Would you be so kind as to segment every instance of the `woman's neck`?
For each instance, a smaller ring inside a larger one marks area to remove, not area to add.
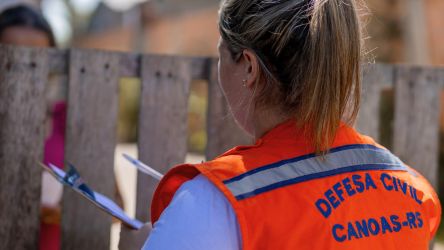
[[[289,119],[289,117],[285,115],[282,114],[282,113],[275,109],[266,109],[268,110],[264,110],[257,112],[254,116],[254,136],[255,140],[259,139],[260,138],[269,131],[278,125]]]

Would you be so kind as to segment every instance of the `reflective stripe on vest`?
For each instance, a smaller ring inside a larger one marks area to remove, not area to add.
[[[402,161],[387,150],[368,144],[357,144],[339,147],[331,149],[328,154],[323,157],[315,154],[310,154],[294,158],[281,161],[252,170],[243,174],[227,180],[223,182],[237,200],[241,200],[250,197],[282,187],[319,178],[326,177],[349,172],[375,170],[393,170],[410,171]]]

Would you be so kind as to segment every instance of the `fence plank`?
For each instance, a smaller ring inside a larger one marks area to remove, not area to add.
[[[38,243],[40,204],[41,169],[36,163],[43,158],[43,149],[45,109],[44,94],[48,74],[47,67],[47,54],[45,50],[29,49],[1,46],[0,51],[0,177],[0,249],[37,249]]]
[[[76,165],[83,179],[99,192],[111,198],[114,193],[115,184],[114,175],[114,152],[116,140],[116,131],[118,102],[119,58],[114,54],[100,51],[70,50],[69,77],[68,112],[66,150],[66,161]],[[62,226],[62,249],[109,249],[111,217],[105,214],[84,199],[70,190],[65,190],[63,201]]]
[[[120,67],[119,65],[120,71],[120,77],[138,77],[140,74],[141,55],[139,54],[132,54],[127,53],[123,54],[119,54],[120,62]]]
[[[157,56],[152,56],[144,56],[142,60],[142,88],[138,143],[139,151],[139,157],[142,161],[163,173],[176,164],[182,163],[185,159],[187,148],[187,112],[190,83],[191,81],[191,69],[184,58]],[[150,206],[152,194],[158,182],[155,179],[139,173],[137,181],[137,196],[136,217],[141,220],[146,221],[150,220]]]
[[[61,50],[53,48],[49,48],[51,49],[48,49],[49,59],[49,63],[48,65],[50,74],[67,75],[69,70],[68,65],[68,59],[67,61],[68,55],[69,50]]]
[[[207,139],[208,137],[206,152],[206,158],[211,159],[233,147],[239,145],[244,145],[252,143],[252,138],[249,136],[242,130],[238,127],[229,109],[222,91],[219,87],[217,73],[217,60],[211,60],[209,67],[209,84],[207,126]]]
[[[190,65],[192,74],[192,79],[194,80],[198,79],[207,80],[208,76],[208,63],[210,60],[209,58],[201,57],[188,57],[187,60],[189,60]]]
[[[439,76],[439,71],[435,69],[430,69],[415,67],[400,66],[396,69],[395,96],[394,151],[402,160],[419,170],[431,183],[436,189],[437,185],[438,161],[438,141],[440,106],[440,93],[442,80]]]
[[[393,66],[382,64],[372,64],[363,66],[361,106],[357,121],[357,129],[362,133],[370,136],[378,141],[380,136],[379,130],[380,122],[380,110],[381,92],[385,85],[392,85],[393,77]]]
[[[141,59],[142,55],[133,53],[113,52],[119,59],[119,77],[140,77]],[[51,74],[64,75],[68,75],[68,62],[66,58],[68,57],[68,50],[48,49],[49,57],[49,70]],[[201,79],[205,78],[205,65],[209,58],[203,57],[197,57],[179,56],[175,56],[184,60],[188,60],[191,65],[191,74],[193,77],[193,79]],[[100,50],[90,50],[93,54],[95,51],[100,52]]]

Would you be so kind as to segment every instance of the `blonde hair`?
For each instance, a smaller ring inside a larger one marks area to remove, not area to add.
[[[222,38],[231,52],[233,59],[238,60],[243,49],[248,49],[255,53],[258,59],[264,83],[255,99],[257,105],[276,106],[285,113],[297,119],[299,125],[308,129],[317,153],[327,151],[333,141],[341,120],[350,124],[354,123],[359,108],[360,98],[360,68],[361,46],[361,31],[355,0],[224,0],[219,11],[219,27]]]

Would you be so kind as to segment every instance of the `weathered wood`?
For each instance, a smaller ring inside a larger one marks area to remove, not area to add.
[[[120,77],[138,77],[140,72],[140,61],[141,55],[139,54],[118,52],[106,52],[109,54],[113,54],[114,57],[118,57],[119,66],[118,67],[118,73]],[[67,75],[69,72],[69,61],[68,59],[69,55],[68,50],[48,49],[50,60],[49,68],[51,74],[63,75]],[[92,49],[87,50],[91,53],[102,53],[103,51]]]
[[[115,52],[107,52],[113,54],[119,58],[119,77],[140,77],[141,61],[142,55],[138,54],[131,53]],[[55,74],[64,75],[68,74],[68,51],[66,50],[48,49],[49,57],[49,70],[51,74]],[[176,57],[186,61],[190,64],[191,69],[190,73],[193,79],[204,79],[206,75],[205,67],[208,60],[208,58],[202,57],[188,57],[176,56]],[[100,52],[100,50],[88,50],[92,53]]]
[[[71,50],[69,61],[69,78],[68,111],[66,149],[66,162],[74,164],[79,171],[84,181],[97,191],[111,198],[115,187],[114,172],[114,152],[116,141],[116,131],[118,103],[119,58],[113,53],[95,51],[94,53],[84,50]],[[71,190],[65,189],[63,200],[62,227],[62,249],[109,249],[111,217],[100,210]]]
[[[44,122],[46,108],[44,100],[44,93],[48,72],[46,51],[42,49],[28,49],[5,46],[0,46],[0,176],[0,249],[38,249],[38,243],[40,207],[41,168],[36,164],[43,159]]]
[[[119,58],[119,67],[120,71],[119,73],[120,77],[140,77],[141,60],[142,55],[138,54],[117,53],[116,53]]]
[[[393,66],[382,64],[371,64],[369,65],[363,65],[361,105],[357,121],[357,129],[362,133],[370,136],[379,141],[380,112],[381,92],[384,86],[388,85],[392,85],[393,77]]]
[[[142,60],[142,87],[141,104],[139,120],[139,135],[138,139],[139,157],[143,162],[163,173],[176,164],[182,163],[185,159],[187,148],[187,127],[188,129],[187,116],[189,91],[191,79],[191,74],[189,64],[183,58],[179,58],[153,55],[154,56],[144,56]],[[136,217],[144,222],[150,220],[150,205],[153,192],[158,183],[156,180],[143,174],[139,174],[137,182],[137,196]]]
[[[431,183],[436,188],[437,186],[438,160],[438,140],[440,108],[440,93],[444,74],[435,69],[429,69],[417,67],[399,66],[395,72],[395,112],[394,135],[394,152],[405,162],[421,172]]]
[[[198,57],[187,57],[186,60],[188,60],[191,68],[191,73],[193,81],[194,80],[200,79],[207,80],[208,76],[208,64],[211,60],[210,58]]]
[[[210,63],[209,68],[209,83],[208,105],[207,126],[207,138],[206,159],[212,159],[233,147],[239,145],[244,145],[251,144],[252,138],[249,136],[241,129],[237,125],[226,102],[224,95],[218,84],[217,70],[217,60],[213,59]]]
[[[49,70],[50,74],[67,75],[69,70],[68,63],[69,63],[68,58],[68,54],[69,56],[68,50],[63,50],[55,49],[51,48],[53,49],[48,49],[49,65]]]

